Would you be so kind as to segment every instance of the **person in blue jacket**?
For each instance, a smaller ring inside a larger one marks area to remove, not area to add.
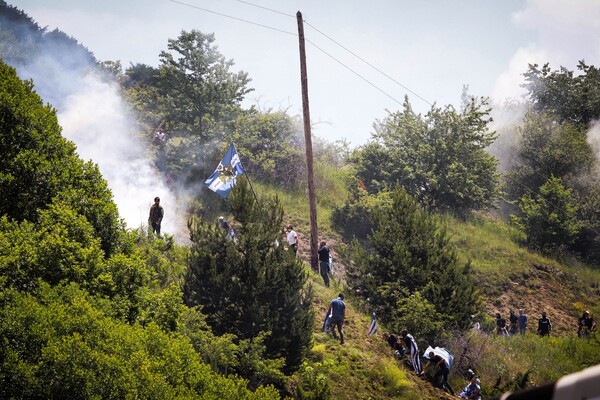
[[[331,330],[333,337],[337,339],[335,328],[337,327],[341,340],[340,343],[344,345],[344,337],[343,326],[345,317],[345,313],[346,305],[343,300],[344,296],[341,292],[336,299],[334,299],[330,302],[327,314],[331,314]]]

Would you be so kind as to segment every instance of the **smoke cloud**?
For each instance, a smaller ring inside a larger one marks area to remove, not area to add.
[[[126,104],[120,96],[118,86],[114,83],[103,81],[94,71],[81,78],[77,89],[66,98],[64,110],[58,113],[58,118],[63,130],[64,136],[76,143],[79,155],[84,159],[90,159],[97,163],[104,177],[108,181],[121,216],[131,229],[147,224],[149,210],[155,196],[159,196],[165,213],[162,229],[165,233],[174,234],[180,242],[185,236],[186,222],[179,211],[177,197],[165,184],[149,158],[145,156],[143,145],[137,136],[133,118],[129,113]]]
[[[80,157],[85,160],[90,160],[98,165],[111,190],[120,215],[129,228],[135,229],[148,224],[149,209],[155,196],[159,196],[165,212],[161,233],[173,234],[177,242],[184,243],[189,236],[181,197],[168,187],[145,150],[144,143],[138,135],[139,128],[120,94],[118,84],[100,75],[95,58],[85,47],[79,46],[76,40],[57,30],[43,33],[23,20],[15,23],[0,17],[0,22],[18,37],[29,38],[12,59],[8,53],[4,61],[13,65],[22,79],[32,79],[37,93],[56,109],[59,123],[63,128],[63,136],[75,143]]]

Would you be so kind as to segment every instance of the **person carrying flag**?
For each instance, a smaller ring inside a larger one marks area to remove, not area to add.
[[[411,360],[411,363],[416,374],[419,375],[422,370],[417,343],[412,335],[408,333],[407,329],[403,329],[401,332],[403,342],[404,341],[407,352],[410,356]]]
[[[434,382],[437,387],[445,389],[449,392],[454,396],[455,394],[454,390],[449,384],[448,380],[450,369],[449,365],[446,359],[440,355],[436,354],[431,350],[429,353],[429,360],[423,370],[419,375],[424,375],[430,365],[435,365],[438,369],[434,377]]]

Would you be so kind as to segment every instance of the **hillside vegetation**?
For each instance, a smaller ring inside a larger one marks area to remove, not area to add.
[[[0,398],[9,398],[396,399],[429,399],[449,397],[430,383],[432,376],[417,377],[405,359],[397,360],[384,335],[407,329],[414,335],[422,354],[427,345],[445,347],[456,357],[450,380],[456,391],[465,386],[469,368],[479,376],[485,397],[540,384],[600,363],[600,333],[578,338],[578,319],[585,310],[600,316],[600,162],[586,136],[600,115],[600,70],[581,61],[578,74],[532,65],[524,72],[528,111],[516,125],[491,132],[492,111],[489,100],[464,93],[461,106],[432,107],[425,116],[414,112],[407,97],[403,106],[375,124],[369,143],[351,150],[345,141],[332,143],[316,138],[313,145],[319,236],[333,249],[333,284],[327,289],[317,271],[310,270],[309,228],[303,134],[300,119],[283,111],[241,107],[251,78],[218,51],[215,36],[192,29],[167,42],[156,67],[136,63],[124,69],[118,61],[97,61],[90,51],[60,31],[47,32],[23,12],[0,1],[0,167]],[[182,220],[188,221],[185,245],[178,244],[170,232],[154,233],[148,226],[126,227],[107,181],[96,163],[80,159],[75,144],[64,138],[56,113],[68,106],[69,87],[83,86],[84,77],[110,87],[127,104],[133,132],[123,131],[142,148],[153,181],[173,193]],[[247,170],[224,200],[206,186],[203,181],[217,170],[230,183],[232,166],[220,160],[233,142]],[[347,297],[346,343],[342,345],[321,329],[327,304],[341,291]],[[526,335],[497,336],[495,314],[520,309],[530,316]],[[499,160],[487,150],[504,134],[520,138],[503,173],[498,168]],[[283,226],[293,224],[300,237],[298,256],[288,248]],[[537,319],[544,310],[554,323],[550,337],[536,335]],[[54,73],[33,67],[41,58],[53,60]],[[372,312],[376,314],[379,332],[368,336]],[[233,226],[234,237],[218,223],[221,214]],[[33,81],[19,78],[22,70],[36,71]],[[44,83],[38,94],[36,80]]]

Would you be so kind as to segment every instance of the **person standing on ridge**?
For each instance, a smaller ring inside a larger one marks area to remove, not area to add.
[[[518,321],[519,331],[521,335],[524,335],[527,327],[527,323],[528,319],[527,316],[522,309],[519,310],[519,314]]]
[[[416,374],[418,375],[422,372],[421,364],[419,356],[419,352],[417,344],[413,336],[408,333],[407,329],[404,329],[401,331],[402,339],[404,342],[407,349],[407,353],[410,355],[413,368]]]
[[[329,287],[329,274],[330,266],[329,262],[330,254],[329,248],[326,245],[326,241],[320,241],[320,247],[318,250],[319,263],[320,269],[320,273],[324,280],[325,287]]]
[[[550,319],[546,317],[546,312],[542,312],[542,316],[538,321],[538,328],[537,332],[541,337],[546,336],[550,336],[550,334],[552,329],[552,325]]]
[[[589,311],[585,311],[578,321],[578,337],[589,337],[590,333],[595,330],[596,324]]]
[[[328,315],[331,314],[331,330],[333,337],[337,339],[335,328],[337,327],[341,339],[340,343],[344,345],[344,339],[343,326],[345,317],[345,313],[346,305],[343,300],[344,296],[341,292],[337,298],[331,301],[327,313]]]
[[[161,224],[162,220],[164,216],[164,211],[162,206],[160,206],[160,199],[158,196],[154,198],[154,204],[151,206],[149,214],[149,222],[152,228],[152,232],[160,236]]]
[[[500,313],[496,313],[496,325],[497,327],[496,334],[500,336],[508,336],[508,332],[506,328],[506,319],[502,318]]]
[[[517,333],[518,329],[518,317],[513,310],[510,310],[509,319],[509,331],[510,335],[514,335]]]
[[[287,236],[288,243],[291,249],[293,250],[294,254],[297,254],[298,246],[298,238],[297,234],[294,230],[292,225],[290,224],[286,226]]]

